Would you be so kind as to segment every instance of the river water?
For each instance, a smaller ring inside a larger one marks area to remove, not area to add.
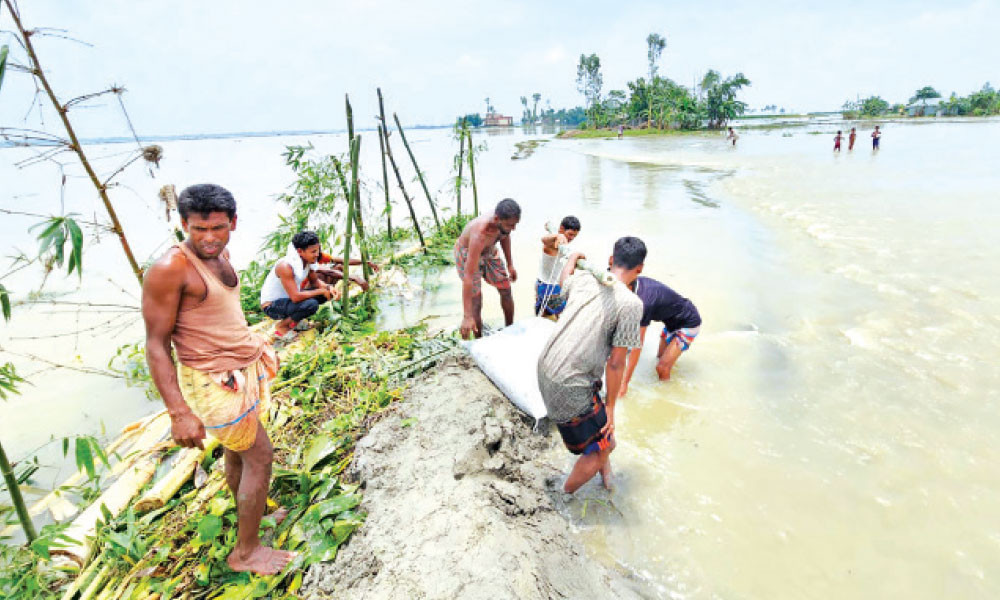
[[[881,151],[872,153],[864,126],[854,152],[831,153],[836,122],[744,130],[736,148],[709,134],[611,140],[550,140],[527,159],[510,160],[515,142],[549,135],[515,130],[478,135],[489,146],[477,168],[482,207],[509,195],[521,203],[525,215],[514,235],[517,316],[530,315],[543,224],[574,213],[584,224],[576,246],[603,262],[617,236],[638,235],[649,247],[645,272],[694,300],[704,319],[702,333],[663,384],[654,377],[656,336],[650,335],[629,395],[618,404],[618,448],[613,457],[619,489],[611,498],[590,485],[569,505],[569,515],[591,551],[648,580],[657,595],[666,598],[996,597],[1000,592],[1000,490],[996,483],[1000,338],[1000,256],[995,231],[1000,225],[1000,174],[989,150],[1000,133],[1000,120],[927,121],[885,124]],[[47,368],[22,356],[27,353],[101,369],[116,347],[142,337],[135,313],[94,313],[95,307],[17,306],[15,320],[0,333],[0,360],[12,360],[33,379],[23,396],[0,406],[0,438],[16,457],[54,436],[115,429],[157,406],[114,379]],[[292,179],[279,154],[285,145],[308,139],[278,137],[165,142],[165,160],[155,179],[133,169],[120,181],[125,222],[142,259],[160,252],[170,237],[154,195],[162,183],[218,182],[235,191],[241,218],[231,246],[236,264],[246,264],[275,220],[273,199]],[[136,305],[137,289],[108,235],[86,254],[83,284],[52,275],[46,290],[77,290],[66,298]],[[456,326],[462,309],[453,268],[422,275],[415,298],[386,298],[379,324],[389,329],[429,316],[439,326]],[[14,150],[1,150],[0,173],[24,211],[58,211],[59,184],[48,167],[13,170]],[[432,186],[445,199],[453,142],[444,130],[414,130],[409,137]],[[381,199],[379,154],[370,132],[363,132],[364,177],[373,203]],[[69,177],[67,209],[93,216],[98,209],[78,178]],[[33,220],[3,215],[0,234],[27,250],[32,242],[23,231]],[[343,135],[308,137],[321,152],[343,151]],[[484,316],[495,325],[501,322],[499,303],[487,287]],[[22,273],[18,290],[37,287],[37,274]],[[44,336],[71,331],[82,323],[96,327],[83,335]],[[109,156],[128,149],[116,144],[96,149]],[[418,184],[404,176],[423,213]]]

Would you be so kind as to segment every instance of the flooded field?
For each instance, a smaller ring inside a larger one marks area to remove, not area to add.
[[[477,169],[481,207],[508,196],[520,201],[525,216],[513,236],[517,317],[530,315],[543,224],[573,213],[584,225],[576,245],[595,260],[605,261],[614,239],[627,234],[643,237],[650,250],[645,272],[694,300],[704,319],[701,335],[678,363],[671,382],[657,382],[653,371],[656,337],[651,335],[629,394],[619,405],[615,467],[620,487],[612,498],[587,486],[568,514],[593,552],[648,580],[663,598],[983,598],[1000,596],[1000,489],[995,485],[1000,423],[1000,280],[997,276],[1000,177],[989,149],[1000,132],[1000,120],[885,124],[881,151],[872,153],[864,124],[855,151],[832,154],[833,133],[851,124],[832,122],[744,131],[735,149],[713,134],[615,140],[550,140],[525,159],[511,160],[517,142],[550,135],[515,131],[477,136],[490,145]],[[22,396],[0,405],[0,437],[16,459],[55,436],[114,430],[158,407],[116,379],[53,368],[28,357],[33,354],[81,368],[103,369],[118,346],[142,340],[138,313],[112,307],[15,306],[15,320],[0,331],[0,362],[10,360],[32,377]],[[236,194],[241,216],[231,247],[236,265],[248,263],[276,218],[274,198],[292,179],[280,155],[285,144],[311,142],[322,152],[344,151],[343,135],[267,138],[168,142],[156,180],[136,170],[122,179],[123,220],[141,260],[162,252],[171,238],[155,196],[160,185],[216,182]],[[72,291],[67,300],[137,306],[138,288],[107,234],[85,254],[83,282],[52,275],[45,290]],[[452,268],[423,274],[413,298],[385,297],[380,326],[398,327],[429,316],[436,327],[458,326],[461,294]],[[0,176],[28,212],[58,212],[60,179],[45,167],[15,170],[19,150],[0,150]],[[443,205],[452,204],[447,189],[453,142],[445,130],[417,130],[407,135]],[[380,201],[380,164],[373,132],[362,132],[365,178],[375,207]],[[30,217],[2,216],[0,237],[27,251],[33,246]],[[69,172],[66,210],[100,216],[92,194]],[[484,317],[495,326],[503,322],[497,297],[487,288]],[[18,293],[38,286],[39,274],[24,272],[11,282]],[[41,471],[37,483],[58,483],[55,468]],[[108,170],[121,146],[106,146]],[[56,464],[57,448],[43,451]]]

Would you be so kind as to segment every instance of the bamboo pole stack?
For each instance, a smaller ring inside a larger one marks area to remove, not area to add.
[[[435,205],[424,179],[423,174],[419,167],[416,159],[409,145],[397,114],[393,113],[394,119],[401,138],[413,165],[430,207],[436,227],[440,228],[440,224]]]

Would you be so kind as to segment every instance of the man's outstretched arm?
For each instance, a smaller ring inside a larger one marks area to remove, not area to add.
[[[627,393],[628,387],[635,370],[642,351],[642,345],[647,327],[640,327],[640,345],[638,348],[630,349],[627,356],[627,364],[624,375],[621,390],[619,396],[623,396]]]
[[[144,277],[142,299],[142,311],[146,329],[146,357],[155,386],[163,399],[172,424],[171,433],[174,440],[182,447],[203,447],[202,441],[206,435],[203,423],[190,409],[180,391],[177,380],[176,369],[171,356],[171,337],[175,324],[185,279],[186,259],[178,253],[162,259],[149,268]]]

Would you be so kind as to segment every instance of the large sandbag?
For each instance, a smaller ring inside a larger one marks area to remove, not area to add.
[[[523,411],[537,420],[546,416],[547,412],[540,393],[537,380],[537,364],[541,352],[556,327],[556,323],[544,318],[532,317],[517,322],[488,337],[463,343],[479,367],[510,401]]]

